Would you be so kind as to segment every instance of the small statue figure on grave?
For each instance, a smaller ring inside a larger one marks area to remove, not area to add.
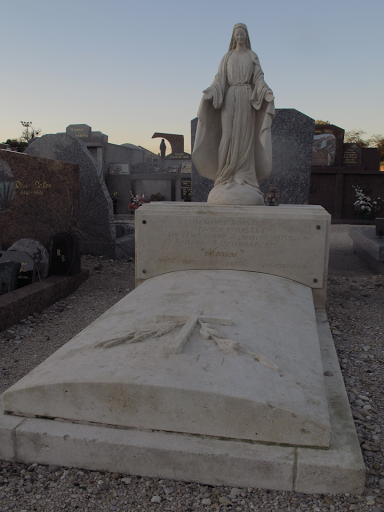
[[[198,113],[198,123],[192,159],[199,173],[204,177],[214,180],[215,184],[208,197],[208,203],[219,204],[264,205],[264,198],[258,183],[270,175],[272,168],[271,124],[275,113],[273,93],[264,80],[264,75],[257,55],[252,51],[246,24],[239,23],[234,26],[229,49],[220,64],[218,72],[211,86],[205,89]]]
[[[163,138],[161,141],[160,147],[161,155],[161,159],[164,159],[165,157],[166,147],[167,147]]]

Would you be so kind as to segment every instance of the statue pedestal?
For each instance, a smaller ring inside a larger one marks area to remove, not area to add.
[[[217,185],[211,190],[206,203],[218,205],[230,205],[251,206],[264,205],[264,196],[258,187],[253,187],[247,184],[240,184],[235,181],[225,185]]]

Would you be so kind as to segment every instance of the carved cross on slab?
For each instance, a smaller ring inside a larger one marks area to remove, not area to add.
[[[156,315],[155,319],[156,323],[162,323],[162,326],[149,329],[140,329],[132,331],[123,336],[97,343],[94,348],[109,348],[126,343],[130,344],[143,341],[151,337],[156,338],[161,337],[170,332],[179,326],[183,326],[179,332],[168,347],[168,353],[173,354],[180,354],[183,350],[198,322],[201,326],[200,333],[205,340],[212,339],[224,353],[237,356],[239,351],[252,357],[268,368],[279,372],[279,367],[272,361],[268,358],[260,354],[253,352],[238,342],[226,338],[212,328],[211,324],[218,325],[234,325],[230,317],[215,317],[202,315],[202,311],[197,311],[188,316],[166,315]]]
[[[156,322],[173,322],[180,323],[185,322],[183,327],[168,347],[168,352],[171,353],[178,354],[182,352],[198,321],[199,322],[222,325],[232,325],[233,323],[230,317],[224,317],[220,318],[201,315],[201,311],[188,317],[167,315],[156,315]]]

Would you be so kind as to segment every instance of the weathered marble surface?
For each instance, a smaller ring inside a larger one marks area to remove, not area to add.
[[[315,206],[287,206],[271,207],[259,206],[251,207],[210,205],[206,203],[153,203],[142,206],[136,213],[136,238],[137,242],[136,263],[136,278],[138,282],[163,273],[177,270],[200,269],[224,269],[245,270],[277,275],[291,279],[316,289],[322,289],[326,284],[326,275],[328,251],[328,234],[330,219],[329,215],[323,208]]]
[[[4,393],[4,410],[22,415],[34,415],[132,427],[304,446],[328,447],[330,429],[328,412],[311,289],[293,281],[270,275],[229,270],[173,272],[152,278],[133,291],[33,371]],[[180,322],[167,332],[169,322]],[[209,339],[204,339],[206,330],[213,333]],[[145,333],[146,329],[155,330],[151,334]]]

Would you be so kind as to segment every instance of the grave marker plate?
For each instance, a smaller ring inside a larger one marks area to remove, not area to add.
[[[7,262],[0,262],[0,274],[1,290],[1,294],[7,293],[12,291],[16,289],[20,267],[21,266],[19,262],[9,261]]]
[[[36,279],[36,266],[34,260],[30,257],[28,253],[24,251],[0,251],[0,263],[9,262],[19,262],[21,266],[18,276],[17,283],[17,289],[33,283]]]
[[[192,190],[191,183],[191,178],[182,178],[181,181],[181,198],[185,201],[191,201],[191,194]]]

